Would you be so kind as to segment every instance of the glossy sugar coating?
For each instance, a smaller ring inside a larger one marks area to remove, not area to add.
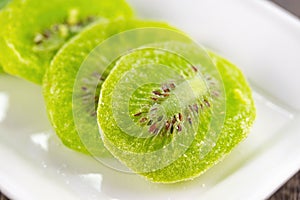
[[[54,58],[50,66],[45,75],[43,83],[43,92],[47,108],[49,118],[57,134],[65,145],[70,148],[85,153],[89,153],[79,137],[74,123],[72,102],[73,88],[77,73],[82,63],[92,50],[104,40],[109,37],[120,32],[134,28],[151,27],[169,27],[165,23],[131,20],[116,20],[118,21],[105,22],[101,22],[93,24],[88,27],[63,47]],[[103,146],[99,134],[90,134],[89,139],[90,140],[89,149],[92,149],[101,154],[101,150]],[[83,124],[87,130],[90,129],[94,131],[95,127],[98,131],[96,115],[95,117],[95,123],[87,124]],[[91,132],[87,131],[87,135]]]
[[[138,51],[126,56],[122,57],[107,78],[102,87],[99,103],[98,112],[98,122],[102,130],[104,144],[113,155],[134,171],[153,182],[168,183],[178,182],[192,179],[198,176],[217,163],[247,136],[254,121],[256,112],[251,90],[242,73],[237,67],[228,61],[214,53],[208,53],[215,64],[220,73],[223,80],[226,97],[226,113],[224,125],[214,146],[210,152],[203,157],[200,156],[201,153],[199,147],[203,139],[203,131],[206,131],[210,115],[200,118],[200,125],[193,141],[186,151],[176,160],[163,168],[147,172],[137,171],[142,168],[143,161],[133,158],[131,152],[142,152],[146,153],[150,150],[156,150],[156,146],[161,147],[156,140],[148,141],[141,138],[137,139],[125,132],[120,128],[114,117],[112,104],[115,87],[124,74],[136,67],[140,64],[151,63],[160,63],[171,64],[177,60],[170,60],[169,56],[158,51],[148,50],[144,51]],[[149,93],[144,95],[144,98],[149,98]],[[154,159],[162,159],[159,157],[154,157]],[[162,73],[158,68],[157,73]],[[183,66],[181,62],[177,64]],[[150,72],[144,71],[146,74]]]

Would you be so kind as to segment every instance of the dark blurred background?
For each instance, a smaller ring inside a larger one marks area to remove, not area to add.
[[[270,200],[300,200],[300,171],[286,183],[276,192],[268,199]],[[284,8],[289,11],[293,14],[300,18],[300,0],[270,0],[273,2]],[[7,200],[9,199],[4,196],[0,190],[0,200]]]
[[[286,9],[295,15],[299,17],[300,17],[300,0],[270,0],[277,4]]]

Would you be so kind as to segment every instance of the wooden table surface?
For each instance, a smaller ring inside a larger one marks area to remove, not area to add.
[[[267,200],[300,200],[300,171],[295,175],[286,183],[276,192]],[[270,0],[281,6],[300,18],[300,0]],[[0,190],[0,200],[8,200],[8,198],[3,194],[2,194]]]

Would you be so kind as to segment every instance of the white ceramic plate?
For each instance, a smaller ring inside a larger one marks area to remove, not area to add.
[[[300,83],[299,75],[300,71],[300,22],[294,17],[268,2],[261,0],[223,0],[129,0],[140,17],[162,20],[166,21],[183,29],[199,42],[212,49],[222,54],[240,66],[245,73],[252,85],[257,107],[257,119],[249,138],[242,143],[222,162],[197,179],[183,184],[169,185],[153,184],[148,182],[136,175],[121,173],[103,166],[91,158],[69,150],[62,145],[53,132],[47,119],[40,88],[24,81],[6,76],[0,75],[0,190],[12,198],[28,200],[51,199],[118,199],[123,200],[144,199],[171,200],[188,199],[263,199],[271,194],[300,168],[300,95],[299,91]]]

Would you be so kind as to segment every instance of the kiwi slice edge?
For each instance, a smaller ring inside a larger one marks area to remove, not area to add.
[[[46,72],[43,82],[43,93],[48,113],[49,118],[54,128],[56,133],[66,146],[77,151],[89,154],[92,152],[99,152],[96,150],[101,149],[102,142],[98,133],[95,136],[95,130],[91,134],[90,139],[91,143],[88,148],[88,151],[78,135],[77,129],[74,122],[72,101],[73,95],[73,89],[76,77],[80,66],[91,51],[104,40],[108,37],[122,31],[135,28],[144,27],[170,27],[166,23],[146,21],[136,20],[116,20],[107,22],[105,21],[95,23],[89,26],[83,31],[72,39],[62,47],[52,61],[50,66]],[[94,78],[91,72],[91,82],[99,81]],[[94,98],[93,94],[88,93],[87,96]],[[97,128],[97,120],[95,116],[95,124]],[[94,110],[89,110],[93,115]],[[81,87],[89,87],[84,85]],[[95,146],[99,143],[99,147]],[[87,126],[91,126],[88,123]],[[96,154],[102,154],[101,152]]]
[[[170,165],[152,172],[142,173],[138,171],[136,172],[154,182],[168,183],[172,183],[191,179],[198,176],[218,162],[238,144],[242,140],[246,137],[255,118],[255,108],[250,89],[243,75],[238,68],[223,58],[211,52],[209,54],[219,70],[223,79],[226,92],[226,117],[224,126],[216,145],[211,152],[207,154],[204,158],[199,159],[199,149],[197,146],[197,140],[191,145],[183,155]],[[102,129],[104,137],[103,137],[105,146],[110,150],[112,154],[128,166],[132,168],[135,165],[139,165],[138,162],[132,161],[126,154],[118,149],[121,146],[126,146],[131,138],[126,138],[122,132],[115,123],[113,118],[113,114],[108,102],[110,102],[112,97],[111,92],[112,85],[116,84],[117,75],[115,74],[125,72],[123,71],[119,70],[117,65],[110,74],[102,87],[98,110],[98,122]],[[129,146],[133,147],[132,140]],[[113,147],[117,145],[117,149]]]

